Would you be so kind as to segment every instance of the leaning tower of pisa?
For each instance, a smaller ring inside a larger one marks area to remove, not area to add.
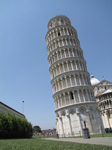
[[[100,133],[103,127],[99,112],[97,108],[97,106],[92,87],[90,83],[90,75],[87,70],[86,62],[84,58],[82,48],[81,50],[80,43],[78,37],[77,32],[74,27],[71,26],[71,22],[68,17],[59,15],[53,18],[49,21],[48,26],[48,31],[45,38],[46,39],[48,56],[49,66],[49,70],[51,77],[51,83],[53,91],[53,97],[55,105],[56,123],[56,128],[58,133],[60,137],[65,136],[78,135],[82,135],[83,128],[85,128],[85,126],[89,129],[90,133]]]

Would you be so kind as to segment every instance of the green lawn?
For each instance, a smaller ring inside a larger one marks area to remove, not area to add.
[[[95,138],[93,137],[112,137],[112,133],[105,133],[107,134],[103,134],[104,135],[102,136],[102,134],[96,134],[90,135],[90,137]]]
[[[99,145],[82,144],[77,143],[63,142],[53,141],[49,141],[42,139],[37,138],[33,138],[31,139],[16,139],[4,140],[0,140],[0,150],[112,150],[112,147]]]

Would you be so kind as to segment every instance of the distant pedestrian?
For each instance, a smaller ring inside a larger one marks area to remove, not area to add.
[[[58,131],[56,133],[57,138],[59,138]]]

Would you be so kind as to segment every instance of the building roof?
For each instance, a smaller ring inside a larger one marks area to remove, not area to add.
[[[93,76],[95,75],[91,75],[91,80],[90,81],[92,86],[94,86],[98,84],[99,83],[101,82]]]
[[[0,105],[1,104],[10,109],[23,116],[24,118],[25,116],[25,115],[19,112],[12,108],[0,101]]]
[[[112,89],[108,89],[102,92],[103,93],[99,93],[95,96],[97,97],[107,94],[112,93]]]
[[[104,80],[104,79],[99,83],[98,82],[97,86],[101,86],[112,85],[112,82],[111,82],[107,80]]]
[[[107,93],[112,93],[112,89],[109,89],[107,90],[101,94],[99,95],[109,94]]]

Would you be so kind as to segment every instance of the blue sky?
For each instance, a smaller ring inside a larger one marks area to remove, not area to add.
[[[47,27],[48,21],[53,17],[57,15],[66,15],[71,20],[72,26],[74,26],[78,33],[78,37],[82,48],[84,53],[84,57],[87,63],[87,68],[89,73],[92,74],[101,81],[103,76],[107,80],[112,82],[112,0],[46,0],[9,0],[0,0],[0,101],[6,104],[20,112],[22,112],[22,102],[24,99],[24,113],[28,121],[32,123],[32,125],[39,125],[42,129],[46,129],[55,127],[55,121],[54,104],[52,96],[52,88],[50,82],[49,65],[47,59],[47,52],[46,47],[45,36],[48,30]]]

